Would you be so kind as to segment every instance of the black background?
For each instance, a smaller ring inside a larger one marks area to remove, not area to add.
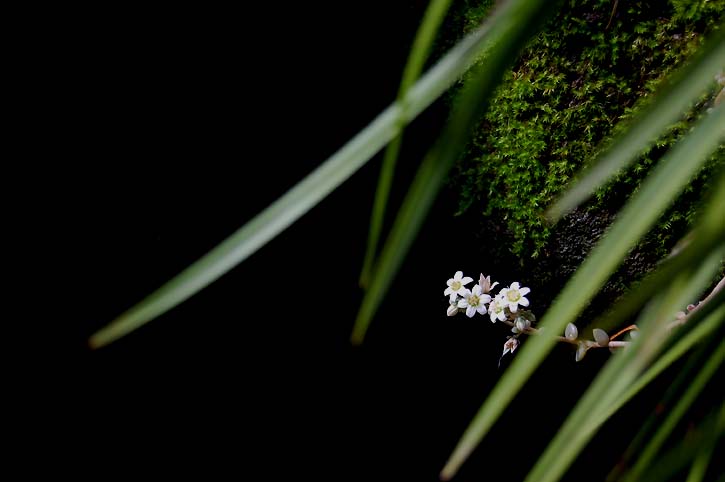
[[[43,187],[53,200],[44,209],[55,240],[47,250],[54,263],[40,284],[54,296],[50,344],[33,344],[20,363],[36,363],[41,373],[29,384],[40,388],[22,445],[31,453],[55,454],[52,467],[84,476],[102,473],[214,475],[273,480],[288,476],[343,480],[433,480],[483,400],[509,363],[496,367],[507,330],[485,318],[446,317],[445,281],[460,269],[474,277],[482,270],[506,284],[521,278],[515,266],[499,266],[477,247],[472,221],[454,217],[455,195],[444,190],[372,325],[365,345],[354,349],[348,340],[362,294],[357,285],[380,160],[379,156],[284,233],[202,293],[114,345],[92,353],[84,344],[88,336],[224,239],[331,155],[391,102],[425,1],[247,6],[232,9],[120,7],[65,13],[56,40],[45,45],[44,119],[55,131],[47,137],[55,157],[43,174]],[[504,471],[511,480],[522,479],[606,355],[590,355],[588,364],[575,364],[568,347],[559,347],[461,472],[460,480],[500,480],[491,474]],[[390,208],[394,210],[417,163],[446,117],[443,103],[432,108],[408,131]],[[594,459],[609,467],[617,454],[604,441],[578,463],[590,473]],[[617,434],[636,431],[634,425],[617,426]]]

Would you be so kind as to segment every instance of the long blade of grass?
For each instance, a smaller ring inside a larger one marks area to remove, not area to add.
[[[691,382],[683,395],[662,423],[641,454],[635,465],[628,474],[625,481],[632,482],[637,480],[647,468],[678,423],[705,387],[725,359],[725,342],[721,342],[717,349]]]
[[[448,171],[463,148],[475,120],[482,115],[495,88],[501,82],[505,70],[518,55],[533,31],[540,25],[546,16],[544,10],[546,2],[542,0],[513,0],[501,6],[488,21],[492,23],[493,35],[498,38],[502,36],[507,40],[498,43],[491,49],[485,63],[476,67],[477,72],[468,81],[440,138],[424,159],[399,210],[389,236],[374,269],[370,285],[362,302],[353,330],[351,341],[355,344],[362,343],[373,316],[383,298],[432,204]]]
[[[398,123],[398,134],[386,147],[372,210],[366,251],[360,278],[360,285],[364,287],[368,286],[371,270],[377,249],[385,215],[385,211],[394,175],[395,167],[402,142],[405,121],[401,118]],[[410,88],[420,75],[438,30],[450,6],[451,0],[431,0],[426,11],[413,43],[409,57],[404,70],[397,97],[403,110],[405,110],[405,96]]]
[[[408,90],[403,103],[397,101],[386,109],[367,126],[308,176],[212,250],[158,289],[93,335],[88,342],[92,348],[99,348],[122,337],[181,303],[226,273],[280,233],[307,212],[360,168],[397,134],[400,121],[410,122],[454,84],[488,46],[497,42],[501,33],[496,20],[492,18],[462,40]],[[520,5],[524,0],[515,0],[509,3]]]
[[[584,201],[600,186],[644,152],[668,126],[674,123],[705,90],[725,64],[725,24],[718,29],[715,29],[712,36],[691,61],[677,71],[652,100],[639,114],[631,126],[621,135],[613,140],[609,148],[604,151],[589,169],[585,170],[566,192],[549,209],[546,214],[549,219],[556,221]]]
[[[567,284],[542,319],[542,327],[549,333],[562,333],[567,323],[572,322],[623,260],[628,251],[666,209],[721,142],[725,132],[725,110],[720,105],[698,122],[697,126],[666,155],[643,183],[639,192],[631,198],[609,230]],[[529,340],[487,399],[457,445],[441,473],[443,479],[450,479],[487,432],[535,369],[551,350],[556,342],[555,337],[541,336]]]

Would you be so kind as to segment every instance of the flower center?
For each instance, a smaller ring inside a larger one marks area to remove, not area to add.
[[[478,305],[480,301],[479,297],[475,295],[471,295],[468,301],[470,306],[478,306]]]
[[[461,287],[461,282],[459,281],[453,281],[451,285],[451,287],[454,291],[458,291]]]
[[[507,293],[507,297],[509,301],[514,302],[519,300],[521,296],[518,290],[509,290]]]

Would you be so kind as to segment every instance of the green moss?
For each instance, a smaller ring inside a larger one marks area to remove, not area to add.
[[[631,117],[665,76],[684,62],[702,42],[704,34],[719,24],[725,11],[725,0],[650,2],[619,2],[619,9],[613,13],[610,0],[567,1],[557,18],[528,46],[520,60],[505,79],[451,180],[460,193],[459,212],[478,213],[500,228],[504,243],[521,261],[543,254],[551,233],[540,214],[580,168],[597,153],[600,145],[616,131],[615,126]],[[636,188],[649,169],[713,100],[716,84],[713,80],[713,87],[680,123],[674,126],[633,166],[597,195],[590,208],[618,207]],[[706,186],[707,168],[691,185],[645,242],[658,255],[664,254],[692,222],[699,191]],[[458,24],[465,31],[478,24],[488,11],[492,2],[468,0],[464,10],[457,13]],[[725,149],[720,149],[709,164],[725,164]]]

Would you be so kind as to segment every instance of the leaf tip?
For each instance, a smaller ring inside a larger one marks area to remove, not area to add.
[[[355,323],[352,333],[350,337],[350,343],[354,346],[359,346],[363,343],[367,329],[366,328],[366,324],[360,322],[359,318]]]

